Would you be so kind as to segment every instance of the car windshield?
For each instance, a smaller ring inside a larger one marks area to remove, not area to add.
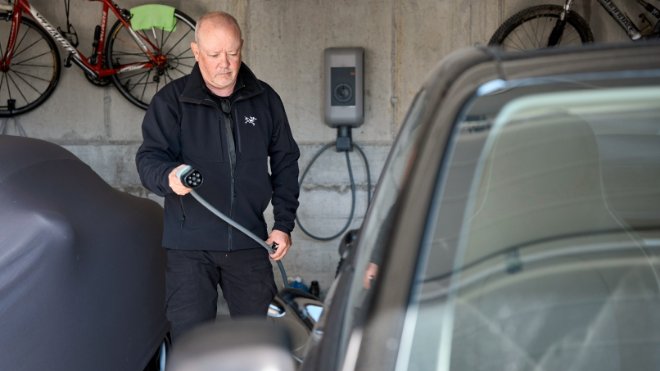
[[[400,365],[402,369],[483,370],[635,370],[658,369],[657,347],[660,341],[660,138],[660,79],[656,76],[641,87],[625,87],[626,83],[568,89],[556,84],[550,89],[536,88],[487,115],[467,115],[454,132],[451,160],[439,197],[432,207],[436,216],[426,242],[426,254],[415,286],[413,303],[406,320],[408,338],[402,340]],[[489,96],[475,101],[471,112],[483,110]]]

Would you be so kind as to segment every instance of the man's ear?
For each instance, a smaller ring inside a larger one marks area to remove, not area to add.
[[[192,41],[191,44],[191,49],[195,58],[196,61],[199,61],[198,58],[199,51],[197,43],[194,41]]]

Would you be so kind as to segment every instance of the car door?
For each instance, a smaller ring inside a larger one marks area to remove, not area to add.
[[[344,278],[344,295],[332,299],[325,316],[334,316],[312,358],[318,369],[367,370],[618,370],[659,369],[660,360],[656,350],[660,344],[660,180],[660,50],[660,45],[640,43],[510,54],[478,47],[457,52],[442,62],[419,92],[383,171],[373,205],[365,220],[349,271]]]

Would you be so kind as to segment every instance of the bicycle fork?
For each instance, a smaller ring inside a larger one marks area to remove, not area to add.
[[[16,40],[16,36],[18,32],[18,23],[20,23],[20,19],[21,15],[19,10],[18,12],[14,11],[14,7],[18,5],[4,4],[0,4],[0,11],[8,13],[2,15],[7,17],[7,20],[11,20],[11,25],[10,34],[3,54],[0,54],[0,71],[6,72],[9,68],[11,60],[13,56],[14,49]]]
[[[564,31],[567,21],[567,15],[571,10],[572,5],[575,0],[566,0],[564,5],[563,10],[560,14],[559,19],[553,28],[549,37],[548,42],[548,46],[553,47],[557,45],[560,41]]]

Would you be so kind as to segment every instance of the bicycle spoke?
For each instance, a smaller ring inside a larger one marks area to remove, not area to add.
[[[7,86],[8,96],[9,99],[13,98],[12,97],[11,90],[9,84],[9,80],[7,76],[9,74],[5,73],[2,73],[2,79],[0,79],[0,92],[2,92],[4,90],[2,89],[6,81]]]
[[[578,44],[581,42],[580,39],[579,35],[575,30],[571,29],[571,33],[570,36],[572,37],[568,38],[566,36],[566,31],[562,36],[562,40],[563,40],[565,44]]]
[[[22,63],[18,64],[12,63],[12,66],[15,67],[19,67],[38,68],[42,68],[53,69],[53,66],[44,64]]]
[[[142,101],[144,98],[144,96],[148,83],[149,82],[145,83],[143,88],[142,91],[142,96],[141,94],[140,98]],[[149,70],[147,75],[146,78],[147,82],[151,74],[151,70]]]
[[[173,67],[173,68],[178,69],[178,66],[181,66],[188,67],[189,71],[185,73],[189,73],[189,72],[194,66],[194,58],[192,62],[192,64],[185,63],[181,63],[181,60],[178,60],[179,62],[177,67]]]
[[[121,74],[121,78],[124,79],[130,79],[134,77],[146,75],[151,69],[147,70],[137,70],[131,71]],[[141,79],[137,81],[140,81],[144,78]]]
[[[521,42],[521,38],[519,34],[523,32],[521,30],[520,32],[516,32],[509,35],[505,41],[508,47],[511,44],[513,44],[515,48],[518,48]]]
[[[185,76],[188,72],[186,71],[181,70],[177,68],[176,69],[172,69],[167,71],[167,72],[164,74],[168,76],[171,81],[175,80],[178,78]],[[176,77],[175,75],[174,71],[175,73],[176,71]]]
[[[516,32],[509,36],[508,40],[507,45],[512,44],[515,49],[521,50],[522,48],[523,42],[521,39],[521,37],[518,32]],[[522,30],[521,33],[524,33],[524,30]]]
[[[166,52],[163,54],[168,54],[186,38],[191,32],[190,30],[184,34],[171,48]]]
[[[15,63],[11,63],[14,65],[24,65],[24,63],[49,54],[51,53],[48,51],[47,51],[43,53],[20,61]]]
[[[51,80],[41,77],[31,74],[21,71],[16,70],[12,70],[14,73],[29,85],[32,87],[32,85],[27,82],[23,77],[29,77],[38,80],[48,83]],[[38,92],[38,90],[37,89],[33,87],[34,90]]]
[[[22,90],[11,76],[10,74],[7,74],[9,80],[7,81],[11,81],[13,83],[16,88],[16,89],[23,99],[24,101],[28,102],[28,98],[24,95]],[[11,96],[11,89],[10,91],[10,98]],[[8,85],[9,87],[9,82]]]
[[[156,82],[156,86],[155,90],[157,91],[160,90],[160,79],[157,79]],[[145,88],[146,90],[146,85]]]
[[[534,39],[533,38],[533,35],[534,31],[529,29],[531,26],[527,24],[521,27],[521,32],[517,33],[517,34],[521,35],[519,41],[520,39],[520,45],[524,48],[526,43],[529,43],[530,38]]]
[[[188,69],[188,73],[191,71],[194,66],[195,61],[194,58],[191,62],[193,63],[182,63],[180,59],[177,61],[179,62],[177,66],[175,67],[171,67],[178,69],[179,66],[187,67]]]
[[[161,29],[161,36],[162,42],[160,46],[159,44],[159,49],[162,53],[164,47],[167,43],[168,42],[170,37],[175,33],[173,32],[169,32],[166,37],[162,34],[164,34],[164,30]],[[180,23],[177,19],[174,26],[176,28],[179,23]],[[164,52],[165,55],[168,52]]]
[[[16,43],[13,50],[14,50],[14,55],[20,54],[20,48],[23,41],[27,36],[28,30],[30,29],[27,29]]]
[[[536,29],[532,35],[536,36],[534,39],[536,47],[540,47],[546,43],[557,21],[553,19],[547,19],[539,18],[536,23]],[[550,28],[550,30],[547,29]]]
[[[185,71],[180,69],[179,67],[175,67],[175,68],[169,70],[174,70],[180,72],[180,73],[182,76],[188,74],[189,72],[190,71]],[[187,67],[191,67],[193,66],[184,65],[183,66]]]
[[[163,50],[163,48],[167,40],[172,33],[170,31],[167,35],[167,38],[165,35],[165,30],[161,28],[160,31],[160,44],[158,45],[159,49],[159,50]],[[175,22],[175,26],[176,28],[176,24]]]
[[[177,67],[177,68],[168,69],[165,73],[166,76],[170,78],[172,81],[179,77],[186,75],[186,72],[182,70]],[[174,76],[174,72],[176,72],[178,73],[176,77]]]
[[[181,53],[174,55],[177,59],[178,60],[193,59],[195,58],[194,55],[184,56],[183,55],[188,53],[191,50],[187,49],[189,50],[183,50]]]
[[[533,23],[531,22],[527,23],[526,27],[522,27],[526,30],[527,38],[529,40],[531,40],[533,46],[536,47],[542,43],[543,34],[540,31],[539,27],[542,26],[544,31],[546,23],[540,18],[536,18]]]
[[[133,87],[130,87],[130,78],[135,76],[139,76],[139,74],[131,75],[127,77],[129,77],[126,82],[126,87],[128,90],[132,90],[138,86],[138,85],[145,84],[145,85],[149,82],[142,83],[143,80],[148,81],[148,77],[150,76],[151,72],[151,70],[148,71],[140,74],[144,77],[138,79],[136,83],[134,83]]]
[[[524,42],[519,34],[519,32],[516,32],[511,34],[507,40],[507,41],[506,45],[515,49],[520,50],[524,50]],[[520,32],[523,33],[524,30]]]
[[[42,40],[35,40],[32,44],[28,45],[24,48],[19,50],[18,48],[15,48],[14,57],[18,56],[25,52],[26,52],[33,46],[40,42]],[[48,53],[48,52],[49,51],[45,52]]]

